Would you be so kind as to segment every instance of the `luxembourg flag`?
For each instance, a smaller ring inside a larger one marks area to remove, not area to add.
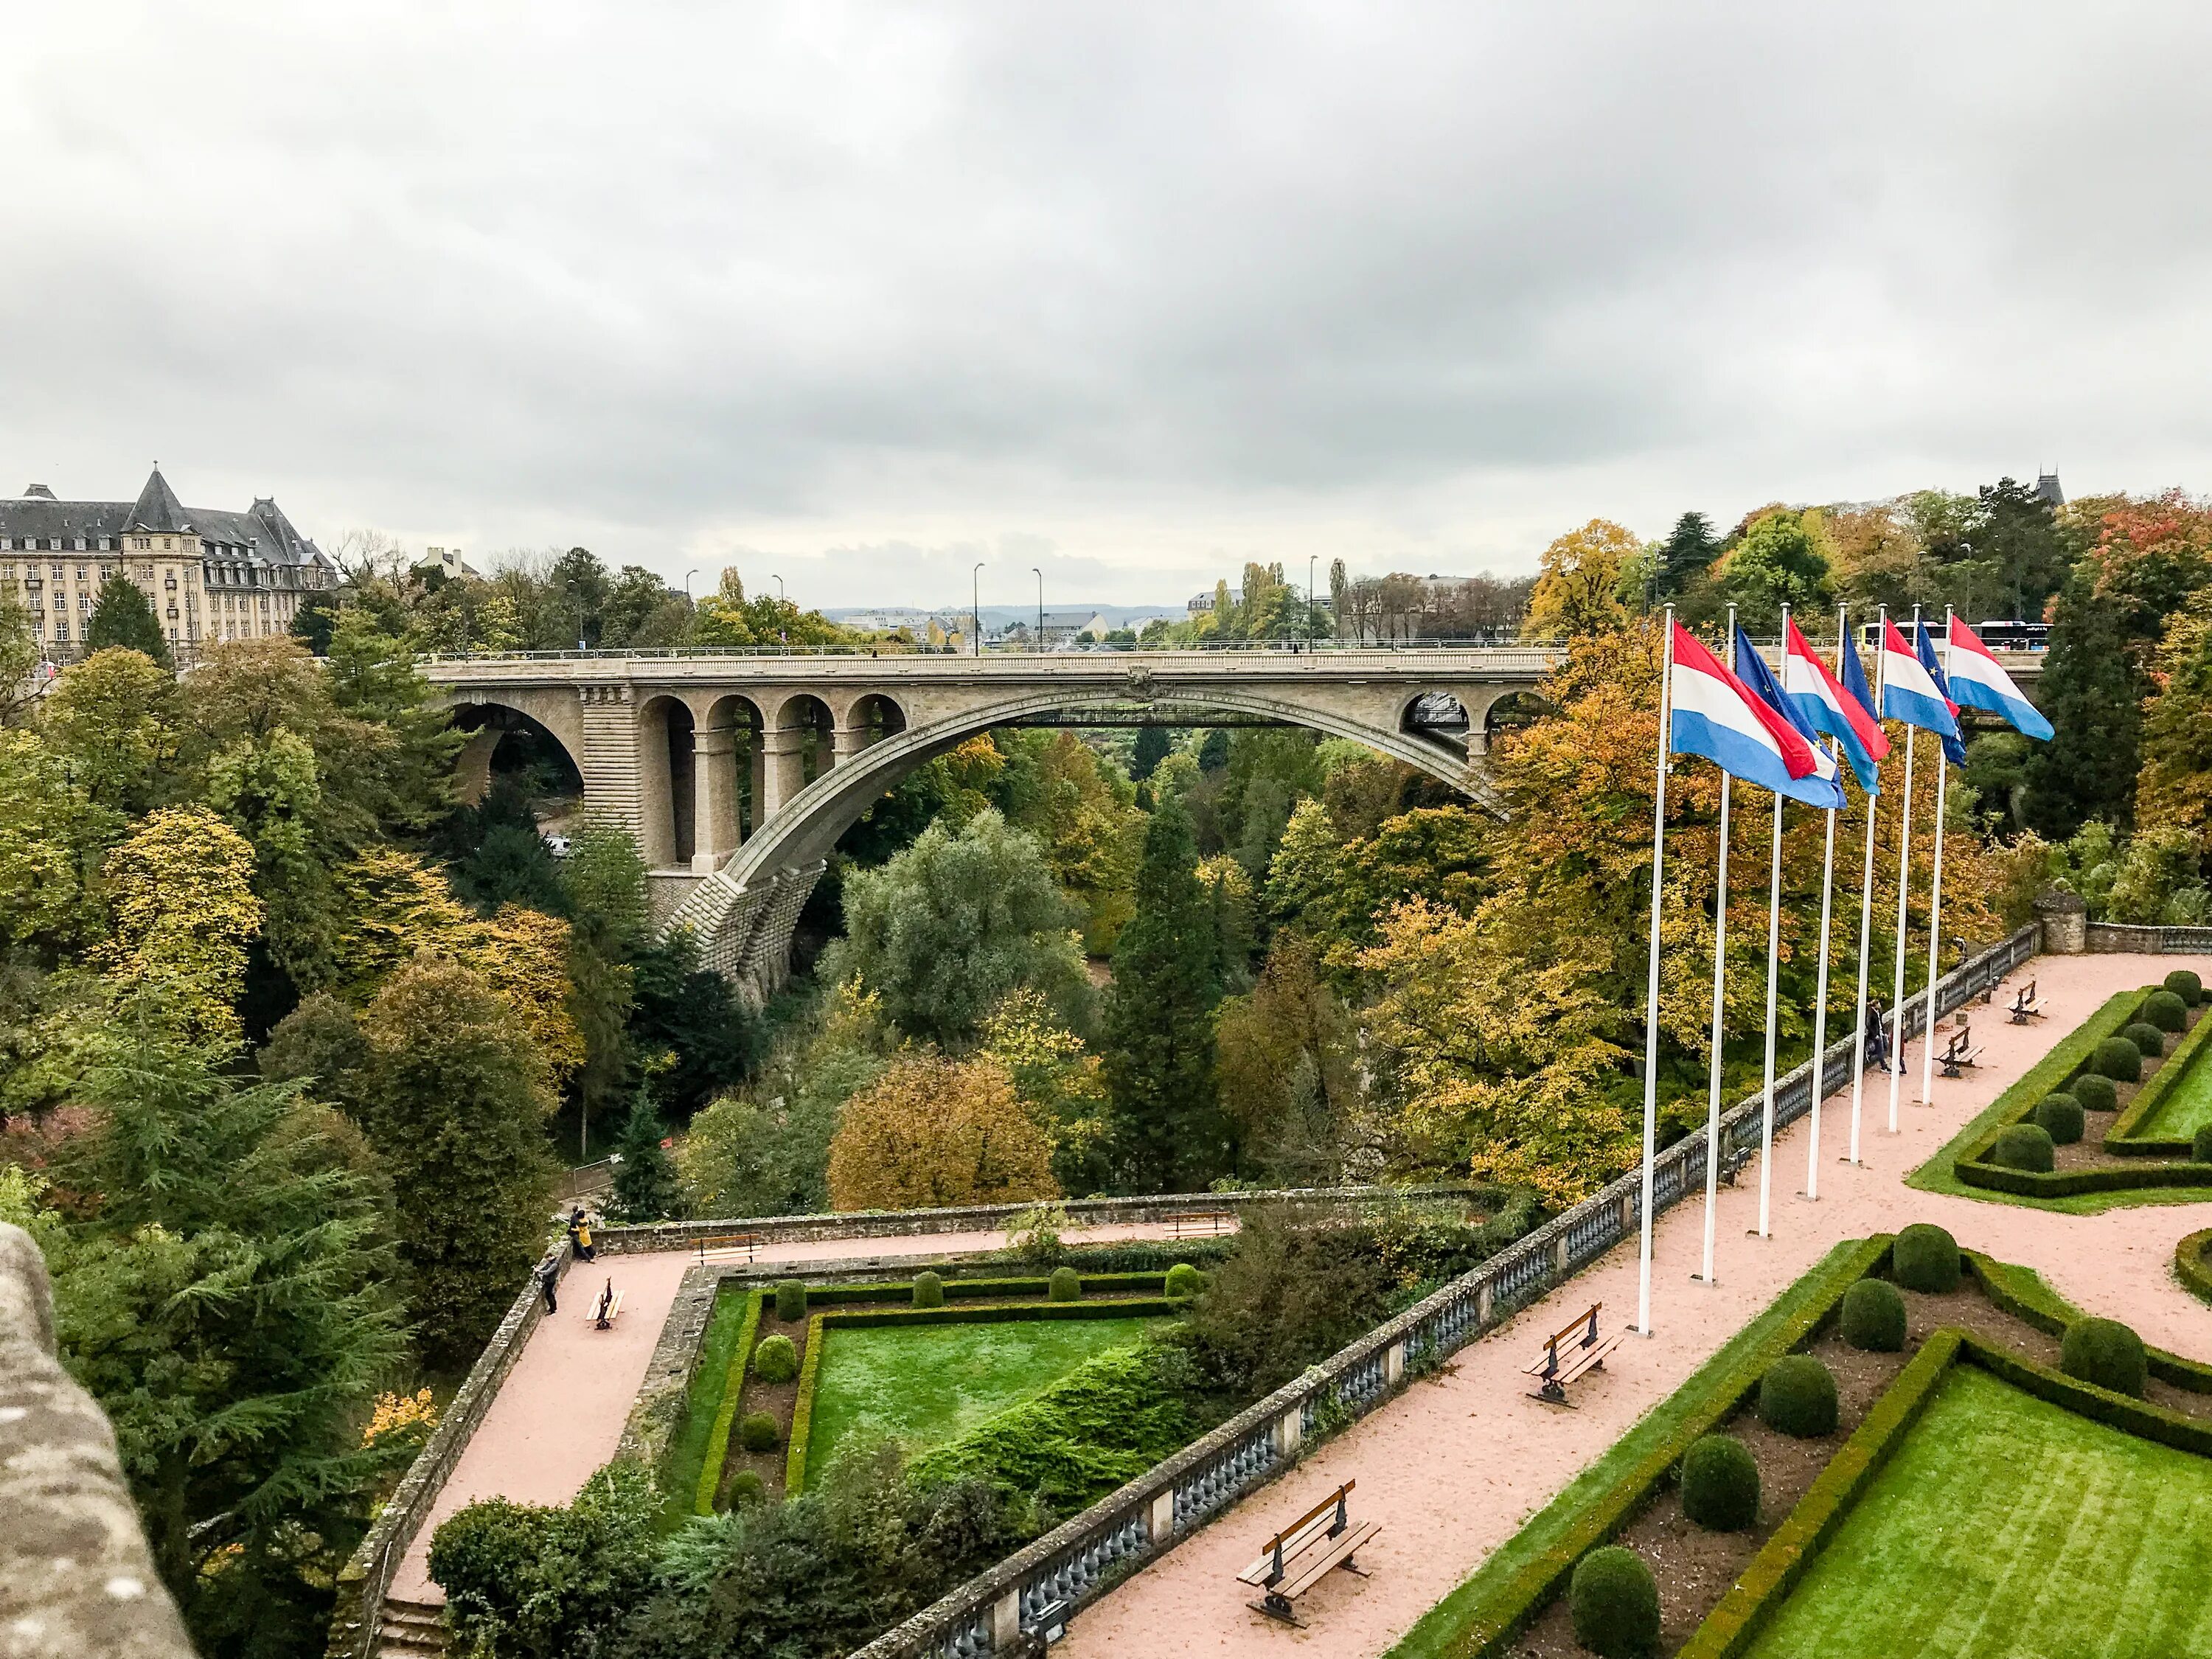
[[[2027,736],[2046,741],[2053,737],[2053,726],[2024,696],[1979,637],[1955,615],[1950,620],[1948,682],[1951,696],[1960,705],[1973,707],[1996,714]]]
[[[1931,674],[1892,621],[1887,622],[1884,629],[1881,702],[1884,717],[1937,733],[1955,742],[1959,738],[1954,707],[1939,687]]]
[[[1814,741],[1818,730],[1796,710],[1741,627],[1735,630],[1735,655],[1737,678],[1756,698],[1782,717],[1806,741],[1815,761],[1813,774],[1796,779],[1778,792],[1784,796],[1825,810],[1840,809],[1844,804],[1834,757]]]
[[[1838,682],[1802,635],[1793,617],[1787,624],[1781,681],[1782,690],[1799,717],[1799,723],[1828,733],[1838,741],[1863,787],[1871,793],[1876,787],[1879,762],[1888,753],[1889,743],[1871,713]]]
[[[1673,665],[1669,752],[1708,757],[1729,774],[1778,793],[1788,791],[1796,781],[1814,776],[1817,765],[1814,747],[1779,714],[1763,703],[1692,634],[1677,623],[1672,631]]]

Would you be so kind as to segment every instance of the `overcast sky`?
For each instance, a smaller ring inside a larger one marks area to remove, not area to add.
[[[2211,484],[2211,6],[2153,5],[1278,4],[738,5],[57,3],[10,7],[0,64],[0,489],[35,479],[66,497],[130,497],[157,457],[187,503],[236,507],[266,492],[323,541],[361,526],[483,554],[573,542],[706,586],[726,562],[813,605],[955,603],[980,558],[985,602],[1028,603],[1042,566],[1050,602],[1178,600],[1251,558],[1344,557],[1355,572],[1525,570],[1553,534],[1597,515],[1654,536],[1691,506],[1727,522],[1763,501],[1861,499],[2058,467],[2069,492]]]

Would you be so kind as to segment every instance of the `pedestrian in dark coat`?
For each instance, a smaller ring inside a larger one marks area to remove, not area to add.
[[[556,1291],[559,1273],[557,1259],[550,1256],[536,1269],[536,1277],[545,1300],[545,1313],[550,1316],[557,1312]]]

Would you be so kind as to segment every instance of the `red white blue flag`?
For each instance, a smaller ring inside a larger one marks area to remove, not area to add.
[[[1957,742],[1956,708],[1939,685],[1931,672],[1892,622],[1885,623],[1882,649],[1882,714]]]
[[[2049,740],[2054,734],[2051,723],[2028,702],[1975,632],[1954,615],[1949,626],[1948,690],[1956,703],[1995,713],[2021,732],[2036,739]]]
[[[1836,738],[1863,788],[1873,793],[1877,787],[1878,763],[1888,752],[1889,744],[1870,708],[1840,684],[1806,640],[1792,617],[1786,629],[1781,679],[1782,690],[1803,723]]]
[[[1674,624],[1669,751],[1710,758],[1731,775],[1780,793],[1816,772],[1813,747],[1779,713],[1765,705],[1697,638],[1677,623]]]

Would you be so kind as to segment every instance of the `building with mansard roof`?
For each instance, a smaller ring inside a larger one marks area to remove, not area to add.
[[[295,528],[271,498],[258,498],[246,512],[185,507],[156,466],[134,502],[61,501],[46,485],[31,484],[16,498],[0,497],[0,592],[27,608],[42,647],[56,659],[77,655],[102,581],[118,574],[136,582],[150,600],[173,647],[187,656],[200,643],[285,634],[308,594],[336,587],[339,574],[331,561]]]

